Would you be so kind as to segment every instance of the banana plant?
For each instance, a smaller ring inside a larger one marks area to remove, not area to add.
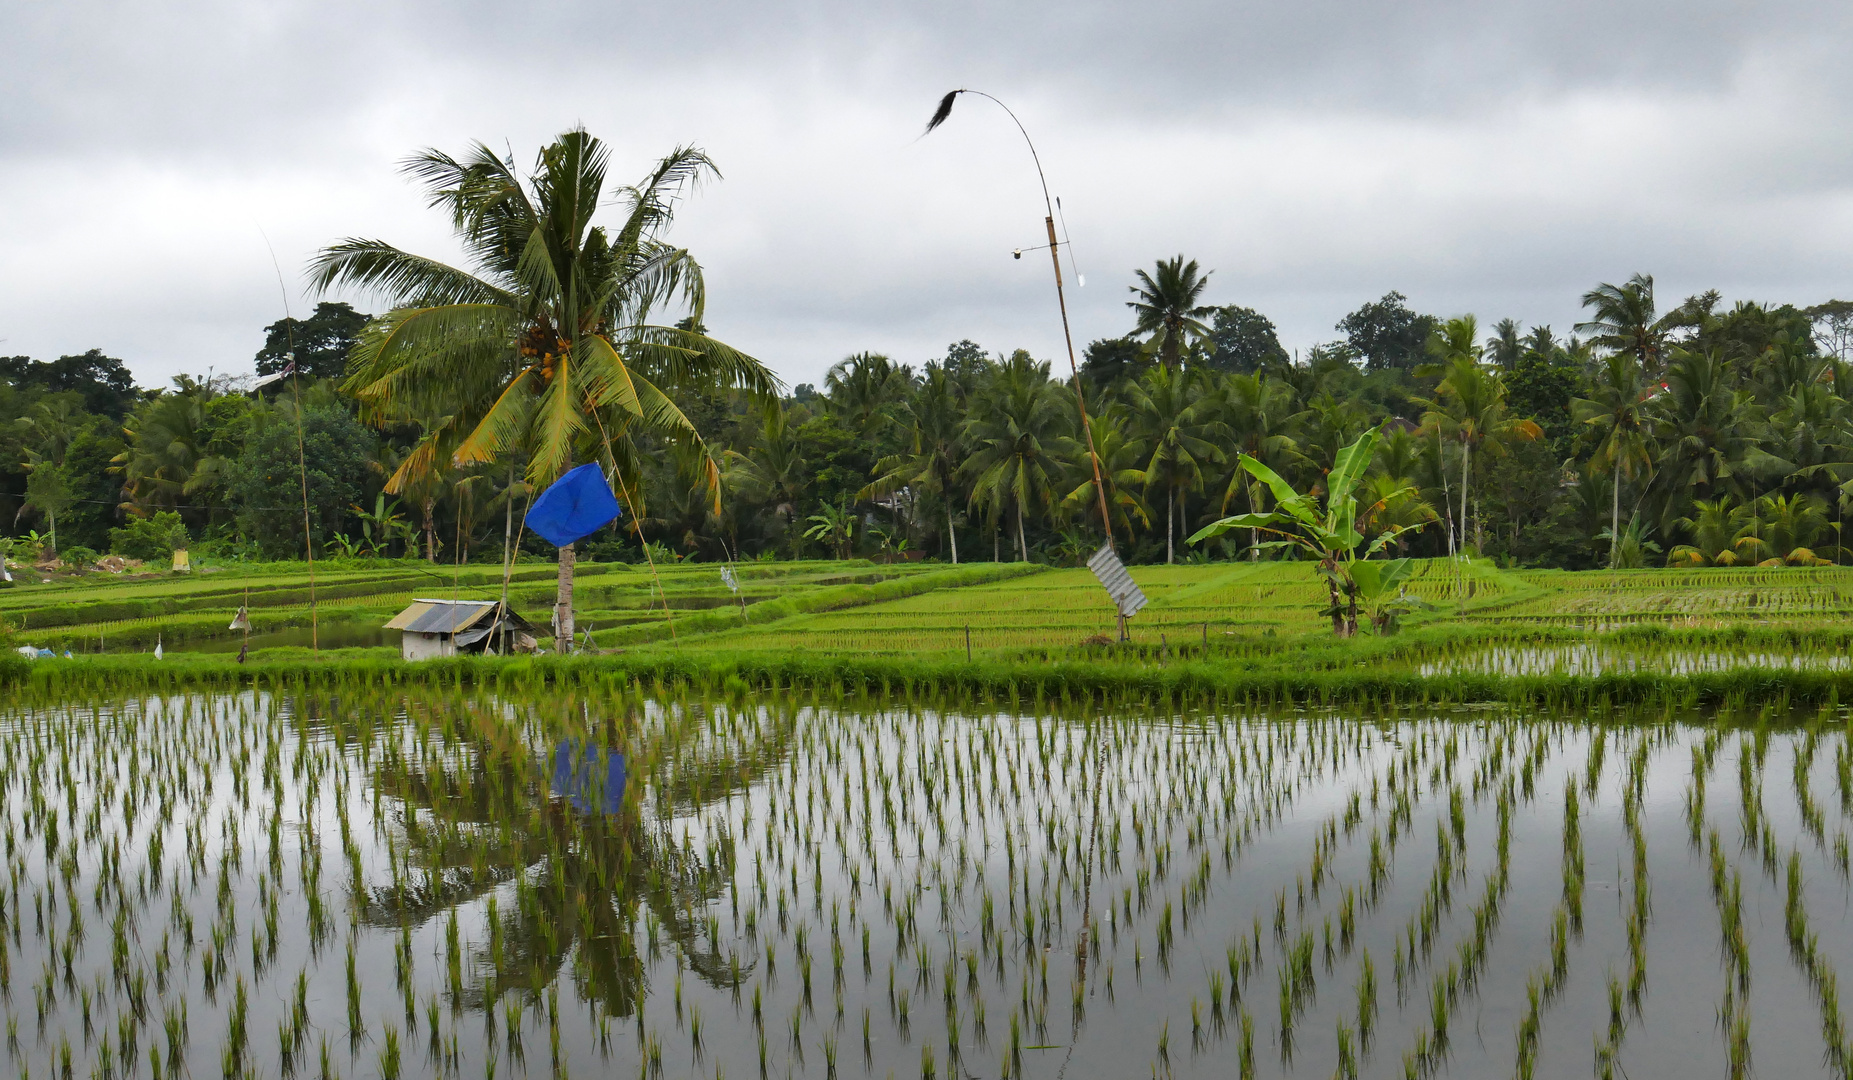
[[[1405,557],[1389,560],[1358,560],[1350,564],[1349,570],[1356,587],[1357,603],[1377,634],[1388,636],[1397,632],[1402,616],[1417,610],[1433,610],[1433,605],[1407,593],[1405,586],[1414,573],[1414,559]]]
[[[333,557],[350,559],[359,557],[363,553],[365,546],[362,541],[351,538],[346,533],[339,533],[325,543],[325,552]]]
[[[406,519],[398,512],[399,500],[388,501],[384,493],[376,495],[374,510],[370,513],[358,504],[350,504],[361,525],[364,540],[368,553],[378,557],[387,557],[391,541],[397,536],[404,537],[407,526]]]
[[[1235,529],[1253,529],[1281,538],[1253,545],[1260,548],[1296,548],[1317,563],[1317,573],[1327,586],[1330,603],[1323,613],[1331,618],[1334,633],[1342,638],[1356,635],[1359,612],[1359,582],[1353,571],[1358,563],[1381,551],[1401,535],[1421,528],[1423,523],[1394,526],[1369,539],[1359,530],[1358,523],[1370,516],[1359,512],[1357,493],[1365,471],[1372,460],[1380,429],[1372,429],[1338,452],[1323,491],[1300,492],[1257,458],[1239,454],[1238,465],[1270,489],[1277,505],[1270,511],[1231,515],[1209,525],[1188,538],[1192,546]],[[1373,510],[1414,491],[1411,487],[1386,494],[1366,510]]]

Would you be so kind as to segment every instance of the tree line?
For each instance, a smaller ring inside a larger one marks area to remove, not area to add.
[[[1646,274],[1590,289],[1570,330],[1418,313],[1395,291],[1339,319],[1332,342],[1290,355],[1262,313],[1211,301],[1213,275],[1180,255],[1131,275],[1125,336],[1091,342],[1079,378],[1092,432],[1081,430],[1074,385],[1046,360],[962,341],[917,365],[866,352],[836,362],[820,386],[781,387],[760,362],[706,334],[700,264],[662,238],[680,196],[715,173],[700,151],[678,148],[633,186],[610,185],[603,145],[572,131],[541,150],[530,173],[482,144],[457,157],[427,151],[406,167],[452,218],[473,263],[460,270],[369,239],[331,244],[311,269],[318,287],[360,289],[383,299],[379,317],[333,301],[267,327],[258,375],[292,374],[254,389],[246,379],[183,377],[157,392],[135,388],[122,362],[96,351],[49,362],[0,357],[0,508],[28,545],[153,557],[184,543],[228,557],[303,558],[306,539],[317,554],[497,560],[512,546],[549,558],[555,552],[518,528],[533,493],[574,463],[603,462],[627,512],[578,548],[598,559],[709,560],[802,556],[1081,561],[1099,545],[1103,495],[1122,556],[1134,562],[1281,557],[1242,529],[1193,548],[1184,538],[1228,514],[1268,512],[1273,495],[1238,460],[1246,454],[1303,491],[1318,492],[1341,449],[1375,430],[1372,461],[1359,482],[1359,509],[1375,532],[1401,526],[1396,554],[1481,553],[1520,565],[1566,567],[1844,562],[1839,529],[1853,486],[1853,410],[1843,392],[1853,340],[1853,303],[1770,305],[1705,293],[1661,305]],[[592,221],[601,199],[615,191],[622,213],[609,227]]]

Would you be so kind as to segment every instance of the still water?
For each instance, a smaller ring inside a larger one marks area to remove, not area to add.
[[[1572,718],[1465,709],[1385,721],[1324,712],[1152,717],[823,706],[779,699],[723,702],[352,691],[310,699],[226,694],[12,709],[0,717],[0,810],[6,829],[0,958],[10,1068],[30,1076],[1073,1076],[1556,1076],[1845,1075],[1836,973],[1853,962],[1846,839],[1853,769],[1841,715],[1781,728],[1694,723],[1583,724]]]

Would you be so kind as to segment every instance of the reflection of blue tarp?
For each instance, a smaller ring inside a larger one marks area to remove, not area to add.
[[[622,754],[602,747],[585,745],[573,740],[565,740],[556,747],[551,789],[555,794],[566,798],[579,810],[588,812],[596,809],[607,814],[617,814],[621,808],[626,780],[625,758]]]
[[[598,464],[590,463],[569,471],[540,495],[527,513],[525,520],[528,527],[557,547],[563,547],[591,534],[617,517],[620,507]]]

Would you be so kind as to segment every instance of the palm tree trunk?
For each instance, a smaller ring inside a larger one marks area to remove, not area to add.
[[[435,497],[427,496],[423,502],[424,529],[426,538],[427,562],[435,564],[436,560],[435,551],[435,540],[434,517]]]
[[[1024,509],[1020,498],[1017,505],[1017,537],[1019,548],[1019,561],[1027,562],[1027,547],[1024,534]]]
[[[554,620],[556,637],[555,650],[563,655],[571,650],[574,634],[573,597],[574,548],[571,543],[558,548],[558,581]]]
[[[1167,566],[1174,562],[1174,520],[1176,500],[1176,492],[1175,483],[1168,494],[1167,505]]]
[[[1460,522],[1461,541],[1460,548],[1465,555],[1469,515],[1468,503],[1469,493],[1469,485],[1470,445],[1464,433],[1462,439],[1463,454],[1462,511]]]
[[[951,548],[952,564],[958,566],[958,554],[956,537],[951,506],[948,502],[947,512],[948,526],[948,536]]]
[[[1456,553],[1455,533],[1451,497],[1448,485],[1441,433],[1438,424],[1437,429],[1437,472],[1442,482],[1444,498],[1444,511],[1446,515],[1447,553],[1451,557]]]
[[[1619,468],[1614,468],[1611,473],[1612,485],[1612,514],[1611,537],[1610,568],[1614,570],[1618,556],[1619,536],[1619,487],[1620,475]]]

